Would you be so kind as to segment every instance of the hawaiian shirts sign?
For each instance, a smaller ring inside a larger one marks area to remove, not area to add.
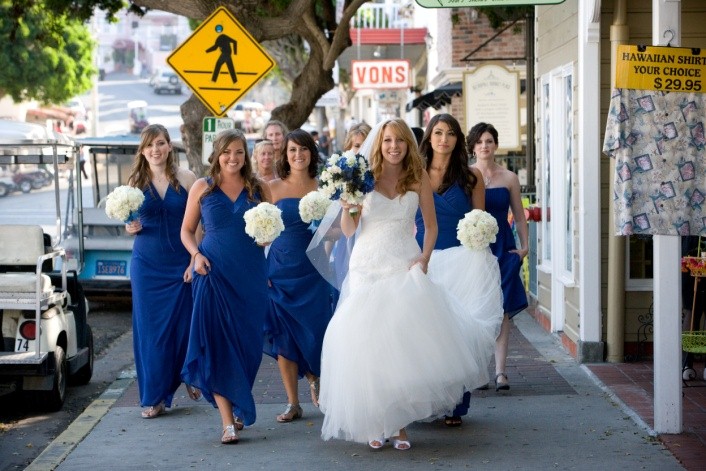
[[[613,89],[606,128],[603,152],[616,159],[616,170],[614,175],[615,233],[621,235],[640,234],[663,235],[706,235],[706,167],[704,123],[706,116],[706,95],[697,93],[673,93],[651,90]]]

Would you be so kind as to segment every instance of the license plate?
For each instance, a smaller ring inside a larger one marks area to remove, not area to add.
[[[98,260],[96,263],[96,275],[103,276],[127,276],[127,261],[107,260]]]

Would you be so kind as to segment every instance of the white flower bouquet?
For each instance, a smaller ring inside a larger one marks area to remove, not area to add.
[[[308,223],[320,220],[324,217],[331,203],[330,199],[319,191],[311,191],[300,200],[299,205],[299,214],[303,222]]]
[[[281,210],[274,205],[266,202],[262,202],[255,207],[248,210],[244,213],[245,227],[245,231],[249,236],[253,237],[258,244],[269,244],[284,230],[284,226],[281,215]]]
[[[457,228],[457,238],[464,246],[472,250],[482,250],[486,248],[492,243],[496,241],[496,235],[499,229],[496,219],[488,212],[479,209],[475,209],[465,214],[464,218],[459,221]]]
[[[351,151],[346,151],[342,155],[334,154],[327,160],[326,165],[319,178],[320,191],[328,198],[334,200],[341,199],[351,204],[360,205],[365,195],[374,189],[374,179],[366,158]],[[356,210],[351,208],[351,214],[355,214]]]
[[[116,187],[107,197],[105,208],[106,215],[111,218],[121,220],[127,224],[137,219],[138,211],[145,199],[143,192],[137,188],[125,185]]]

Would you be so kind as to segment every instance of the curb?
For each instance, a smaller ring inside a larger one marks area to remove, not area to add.
[[[56,469],[66,458],[103,418],[114,404],[132,384],[135,380],[134,371],[124,371],[110,386],[79,415],[59,436],[55,438],[33,462],[24,471],[50,471]]]

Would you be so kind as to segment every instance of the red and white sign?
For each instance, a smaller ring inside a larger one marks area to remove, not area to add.
[[[389,89],[408,88],[410,83],[410,65],[408,60],[381,60],[359,61],[354,60],[351,64],[351,83],[353,89]]]

